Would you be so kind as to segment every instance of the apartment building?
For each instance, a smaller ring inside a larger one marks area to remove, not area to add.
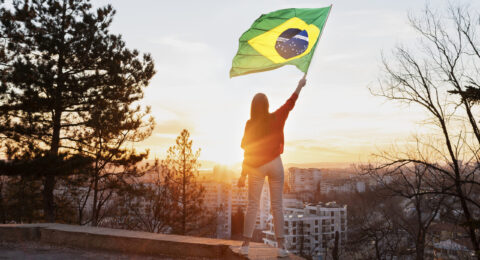
[[[321,170],[314,168],[307,168],[309,169],[302,168],[292,167],[288,169],[288,174],[287,178],[291,193],[308,192],[314,192],[320,188],[321,174]]]
[[[205,188],[205,193],[204,202],[205,208],[211,212],[216,212],[217,218],[216,237],[224,239],[230,239],[231,235],[231,224],[232,202],[232,192],[230,184],[212,181],[205,181],[200,184]]]
[[[334,202],[330,202],[325,204],[311,205],[306,205],[301,208],[284,208],[285,220],[284,224],[285,230],[285,240],[287,248],[294,254],[299,254],[302,252],[306,255],[314,257],[326,257],[327,252],[333,249],[335,241],[335,236],[338,231],[339,248],[344,247],[347,237],[347,207],[344,205],[339,205]],[[265,236],[264,243],[273,246],[277,246],[273,226],[273,220],[271,215],[268,220],[268,230],[264,231]]]

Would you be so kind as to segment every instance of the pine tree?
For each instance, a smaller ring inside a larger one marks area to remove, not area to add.
[[[15,174],[34,175],[43,180],[44,213],[47,221],[55,221],[53,193],[57,176],[72,174],[72,169],[90,161],[81,159],[89,156],[85,154],[82,145],[90,143],[89,139],[95,130],[95,111],[118,111],[114,115],[121,115],[121,112],[130,113],[129,105],[143,97],[143,89],[154,74],[154,65],[150,55],[140,55],[138,51],[127,49],[121,36],[110,33],[109,28],[115,12],[110,5],[93,11],[89,0],[18,0],[9,5],[2,3],[0,7],[0,93],[0,131],[1,147],[8,152],[10,164],[4,164],[0,169],[5,174]],[[117,122],[117,117],[106,118],[111,123]]]
[[[172,210],[173,215],[171,224],[172,232],[178,234],[184,235],[189,234],[200,229],[202,225],[202,220],[206,219],[206,212],[203,205],[203,199],[205,191],[204,187],[198,183],[198,170],[199,166],[198,158],[200,154],[200,150],[192,151],[192,140],[190,140],[190,133],[185,128],[176,139],[176,144],[168,149],[167,156],[163,163],[168,167],[169,178],[170,196],[173,201]]]

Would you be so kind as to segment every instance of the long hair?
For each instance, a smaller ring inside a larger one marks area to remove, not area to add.
[[[249,125],[249,129],[248,134],[251,141],[257,140],[264,137],[270,133],[269,125],[270,117],[269,108],[269,104],[268,99],[266,95],[262,93],[257,93],[254,97],[251,104],[250,119],[248,123]]]
[[[269,111],[269,104],[268,99],[265,94],[261,93],[257,93],[254,97],[251,104],[250,121],[255,122],[259,120],[264,120],[269,114],[268,109]]]

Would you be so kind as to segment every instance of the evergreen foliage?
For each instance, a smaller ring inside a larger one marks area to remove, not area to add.
[[[57,177],[74,174],[73,168],[91,166],[92,162],[104,161],[105,157],[118,161],[124,160],[133,162],[138,155],[127,153],[119,147],[115,148],[119,138],[127,132],[127,140],[132,140],[132,133],[142,125],[139,120],[138,109],[131,106],[143,97],[143,90],[148,84],[155,72],[152,57],[148,54],[142,55],[136,50],[129,50],[120,35],[112,34],[109,30],[115,12],[110,5],[94,10],[89,0],[16,0],[10,5],[0,2],[0,135],[1,148],[10,160],[1,164],[0,174],[32,176],[43,181],[43,193],[45,221],[55,221],[54,189]]]

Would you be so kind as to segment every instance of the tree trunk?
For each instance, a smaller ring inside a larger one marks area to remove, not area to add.
[[[92,215],[92,226],[97,226],[98,224],[98,213],[97,209],[98,193],[98,180],[96,172],[95,171],[94,180],[93,196]]]
[[[480,260],[480,253],[479,255],[480,250],[477,238],[477,236],[475,228],[472,224],[472,220],[473,220],[464,195],[462,190],[461,185],[459,180],[455,180],[456,191],[458,196],[459,196],[460,201],[464,215],[466,223],[468,223],[469,236],[473,246],[473,248],[476,253],[476,259]]]
[[[447,146],[454,168],[454,174],[455,190],[456,194],[459,198],[466,222],[471,224],[472,218],[467,203],[465,199],[465,196],[462,189],[462,185],[461,181],[462,181],[460,173],[460,166],[458,165],[458,161],[453,151],[446,125],[444,120],[442,119],[440,122],[442,130],[444,134]],[[479,244],[478,244],[476,232],[474,226],[468,225],[470,239],[474,248],[475,252],[480,252]],[[480,254],[477,254],[477,259],[480,260]]]
[[[43,192],[44,200],[44,208],[45,220],[49,223],[54,223],[55,221],[54,197],[53,193],[55,184],[55,178],[53,175],[49,174],[46,177],[45,175]]]
[[[43,197],[44,195],[44,212],[45,220],[51,223],[55,222],[55,214],[54,195],[53,193],[55,185],[55,177],[52,173],[47,170],[44,182]],[[60,136],[61,114],[60,109],[56,109],[53,114],[53,127],[52,140],[50,154],[51,156],[56,158],[58,156],[58,152],[60,143]]]
[[[186,154],[185,147],[183,147],[183,174],[183,178],[182,185],[183,183],[182,190],[182,231],[182,235],[185,235],[186,233],[186,205],[186,181]]]
[[[335,233],[334,247],[332,251],[332,256],[333,260],[338,260],[339,258],[339,251],[338,253],[339,247],[339,233],[337,230]]]
[[[3,182],[0,182],[0,221],[1,223],[6,224],[6,208],[4,204],[3,193],[3,186],[4,188]]]
[[[422,260],[424,259],[425,241],[425,233],[422,231],[420,231],[418,237],[417,236],[416,251],[416,260]]]
[[[58,156],[60,141],[61,120],[62,114],[62,99],[61,92],[63,88],[63,68],[65,64],[64,55],[60,50],[57,66],[58,64],[57,78],[58,76],[57,88],[54,92],[54,107],[52,119],[53,129],[52,134],[52,138],[50,148],[50,155],[56,159]],[[44,183],[44,208],[45,220],[51,223],[55,222],[55,214],[54,193],[53,195],[56,180],[54,175],[47,170]],[[64,8],[63,16],[65,16],[66,8],[66,1],[63,6]]]
[[[379,247],[378,242],[379,242],[377,238],[375,238],[375,251],[377,259],[378,260],[382,260]]]
[[[78,225],[82,225],[83,219],[83,211],[79,206],[78,211]]]

